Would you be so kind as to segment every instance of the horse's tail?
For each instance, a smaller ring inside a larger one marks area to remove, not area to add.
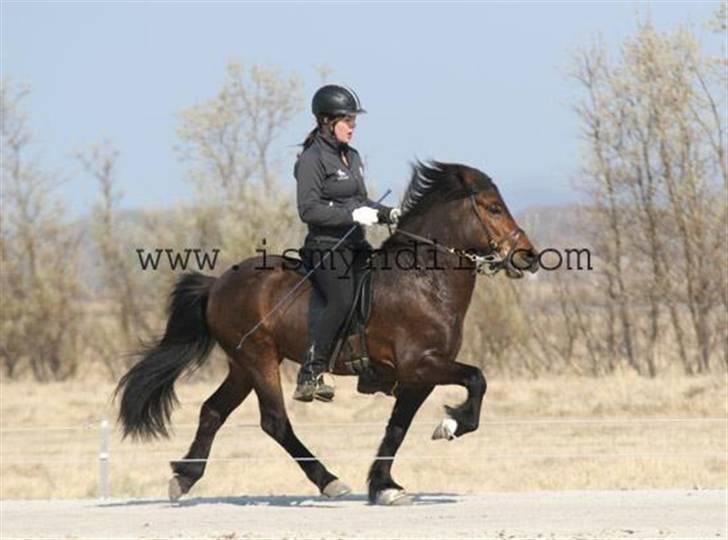
[[[216,278],[192,271],[180,277],[170,295],[167,326],[163,337],[152,344],[145,346],[138,354],[143,357],[121,379],[115,391],[115,395],[121,392],[121,400],[119,418],[123,427],[123,437],[146,439],[168,436],[167,428],[172,410],[178,402],[174,389],[175,380],[188,368],[195,369],[202,365],[216,343],[208,329],[205,314],[210,288]]]

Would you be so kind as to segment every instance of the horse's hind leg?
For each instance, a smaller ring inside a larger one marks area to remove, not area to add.
[[[279,359],[257,356],[254,372],[250,374],[254,377],[254,389],[258,397],[261,416],[261,428],[285,449],[297,462],[306,475],[318,488],[321,493],[329,497],[337,497],[342,496],[350,492],[350,488],[327,470],[325,466],[316,458],[296,436],[286,413],[280,377],[279,364]]]
[[[396,392],[396,401],[389,421],[386,430],[385,436],[380,445],[377,455],[378,459],[371,466],[368,477],[368,493],[370,502],[389,505],[409,503],[410,499],[405,494],[403,488],[392,479],[391,472],[394,456],[401,445],[417,411],[432,391],[434,387],[399,387]]]
[[[194,461],[174,461],[170,464],[174,473],[169,485],[169,496],[171,500],[175,500],[185,493],[203,476],[214,438],[217,432],[234,409],[238,407],[249,394],[252,388],[252,382],[237,365],[231,363],[230,372],[219,388],[202,405],[199,417],[199,425],[193,442],[183,460],[196,460]]]

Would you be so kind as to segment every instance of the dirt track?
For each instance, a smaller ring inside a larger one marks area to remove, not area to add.
[[[157,499],[116,500],[100,503],[92,500],[2,501],[2,538],[138,538],[352,538],[512,538],[531,537],[552,538],[648,538],[652,537],[705,538],[727,538],[727,492],[722,490],[635,491],[504,493],[464,496],[449,494],[416,495],[414,505],[407,507],[377,507],[368,505],[363,496],[354,495],[339,501],[302,497],[253,497],[191,498],[175,505]]]

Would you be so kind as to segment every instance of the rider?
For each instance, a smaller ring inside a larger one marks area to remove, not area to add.
[[[371,250],[362,226],[370,226],[376,223],[396,223],[401,210],[375,203],[368,198],[364,180],[364,169],[359,153],[348,144],[352,138],[358,114],[364,113],[357,95],[350,89],[336,85],[327,85],[318,89],[312,99],[312,108],[317,124],[305,140],[294,169],[294,174],[297,181],[297,205],[300,218],[308,225],[308,234],[301,252],[304,260],[310,268],[317,264],[328,251],[328,257],[313,273],[314,284],[327,303],[313,330],[298,376],[294,399],[302,401],[312,401],[315,397],[329,402],[335,396],[333,387],[325,383],[322,376],[327,369],[337,334],[354,301],[357,274],[364,266],[366,254]],[[335,251],[330,250],[356,224],[355,229]]]

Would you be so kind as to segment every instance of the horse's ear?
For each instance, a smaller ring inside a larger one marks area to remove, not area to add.
[[[457,175],[464,189],[470,193],[476,193],[481,191],[492,190],[496,187],[493,182],[486,174],[479,170],[465,165],[457,165]]]
[[[470,167],[460,164],[459,163],[454,171],[463,188],[467,192],[472,192],[477,191],[477,179],[476,179],[478,171]]]

